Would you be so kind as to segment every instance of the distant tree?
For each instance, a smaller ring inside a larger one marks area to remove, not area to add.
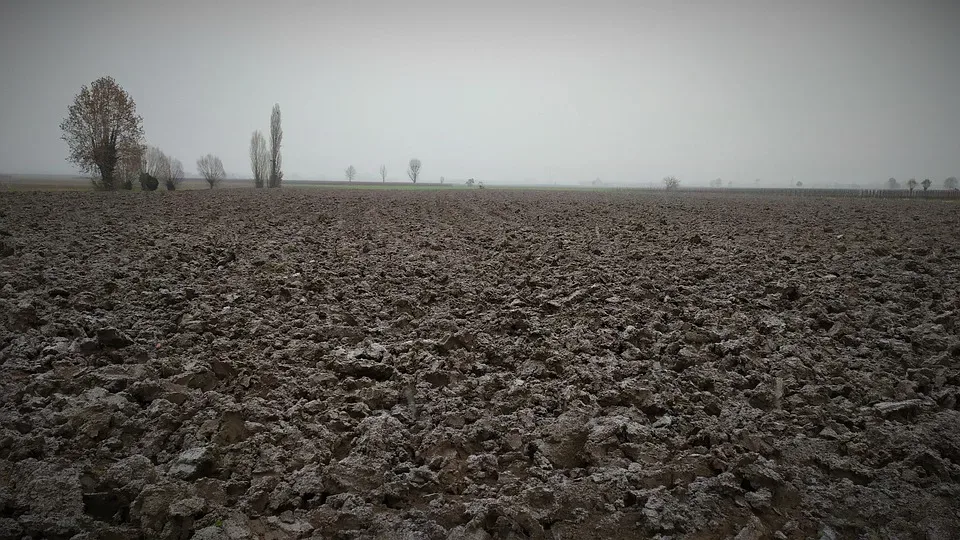
[[[475,180],[474,178],[470,178],[464,183],[468,186],[471,187],[475,184]]]
[[[895,178],[891,177],[892,178],[889,178],[887,182],[888,188],[892,190],[897,189],[899,188],[899,184],[897,180]]]
[[[158,189],[159,185],[159,180],[155,177],[146,172],[140,172],[139,177],[140,186],[142,191],[154,191]]]
[[[407,172],[408,176],[414,184],[416,183],[420,173],[421,167],[421,161],[415,158],[410,160],[409,164],[409,168]]]
[[[915,178],[911,178],[907,183],[907,185],[911,194],[912,194],[918,184]]]
[[[722,186],[723,182],[721,178],[717,178],[715,179],[710,181],[710,187],[717,188],[723,187]]]
[[[483,180],[480,180],[478,183],[478,187],[479,189],[483,189],[485,188],[485,184]]]
[[[803,187],[803,182],[801,181],[797,181],[796,183],[796,187],[801,188]]]
[[[922,189],[926,192],[932,184],[932,182],[928,177],[921,182]]]
[[[62,138],[68,145],[69,153],[67,160],[75,164],[82,173],[95,173],[94,188],[112,191],[120,187],[120,183],[131,178],[117,178],[117,167],[127,159],[132,159],[130,155],[142,151],[143,128],[142,119],[136,112],[136,105],[131,96],[111,77],[103,77],[91,83],[90,87],[83,86],[68,109],[68,116],[61,122]]]
[[[728,181],[727,187],[730,188],[734,187],[733,186],[733,184],[732,180],[730,181]]]
[[[253,178],[256,188],[263,188],[265,181],[268,177],[270,169],[270,155],[267,146],[266,139],[261,131],[255,130],[252,135],[249,149],[251,168],[253,174]]]
[[[382,181],[384,184],[387,176],[387,170],[385,165],[381,165],[380,170],[380,174]]]
[[[158,147],[150,146],[146,148],[142,158],[140,170],[154,177],[159,179],[160,175],[165,167],[168,158]]]
[[[132,190],[134,183],[139,177],[143,156],[145,152],[145,146],[138,144],[123,155],[118,163],[117,169],[115,175],[120,182],[121,189]]]
[[[211,154],[207,154],[197,160],[197,169],[200,174],[206,181],[211,189],[222,182],[226,175],[220,158]]]
[[[679,179],[674,176],[666,176],[662,180],[667,190],[676,190],[679,186],[680,182]]]
[[[443,185],[445,180],[445,179],[442,175],[440,178],[440,184]]]
[[[160,157],[157,157],[150,174],[156,178],[157,178],[161,185],[167,187],[171,184],[172,170],[172,162],[171,158],[157,148]]]
[[[958,183],[958,179],[955,177],[947,177],[944,182],[944,188],[950,190],[956,190],[960,187],[960,183]]]
[[[345,170],[345,175],[348,182],[352,182],[354,179],[356,175],[356,171],[355,166],[351,165],[346,169]]]
[[[592,181],[591,184],[595,186],[598,186],[602,184],[602,181],[600,177],[598,177]]]
[[[281,186],[283,174],[281,168],[282,164],[281,147],[283,133],[281,123],[281,113],[279,104],[275,104],[272,111],[270,129],[270,167],[269,188],[278,188]]]
[[[173,191],[177,189],[183,180],[185,175],[182,163],[178,159],[168,158],[169,160],[168,170],[169,172],[165,181],[165,186],[168,191]]]

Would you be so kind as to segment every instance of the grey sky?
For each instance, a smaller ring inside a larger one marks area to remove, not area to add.
[[[881,182],[888,177],[942,180],[960,170],[960,2],[858,0],[690,2],[603,1],[271,1],[0,0],[0,172],[71,173],[58,125],[78,88],[103,75],[111,75],[136,99],[148,141],[183,161],[189,172],[201,154],[219,154],[228,173],[249,176],[247,147],[252,129],[267,130],[272,104],[280,103],[284,117],[284,164],[287,177],[338,178],[353,163],[362,179],[374,179],[382,162],[397,180],[411,156],[422,159],[424,179],[477,177],[497,182],[531,179],[575,182],[599,177],[610,182],[654,181],[670,173],[693,185],[719,176],[744,184],[760,177],[767,185],[786,185],[792,176],[811,184],[836,181]]]

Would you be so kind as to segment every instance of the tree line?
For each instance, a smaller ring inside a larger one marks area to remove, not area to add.
[[[101,77],[88,86],[83,86],[68,109],[67,117],[61,122],[62,138],[68,145],[69,153],[67,160],[75,164],[81,172],[91,174],[94,188],[101,190],[133,189],[134,182],[138,182],[143,191],[155,191],[161,186],[170,191],[177,190],[184,178],[184,168],[180,160],[168,155],[157,147],[145,145],[141,115],[137,114],[135,100],[111,77]],[[262,145],[262,150],[258,147],[255,181],[262,188],[264,178],[269,178],[269,187],[279,187],[282,179],[280,146],[282,139],[281,117],[279,105],[274,105],[271,117],[269,154],[263,136],[258,131],[254,134]],[[197,170],[211,188],[220,184],[226,175],[221,159],[213,154],[208,154],[196,159]]]
[[[92,182],[95,189],[112,191],[122,189],[131,190],[136,182],[143,191],[153,191],[162,187],[171,191],[178,189],[184,178],[184,169],[181,161],[167,154],[157,147],[145,145],[142,116],[137,114],[135,100],[111,77],[101,77],[88,86],[84,85],[69,107],[67,117],[61,122],[62,138],[69,147],[68,161],[76,165],[81,172],[93,175]],[[254,131],[250,139],[249,154],[254,187],[280,188],[283,180],[281,144],[283,140],[282,117],[279,104],[275,104],[271,113],[268,139],[261,130]],[[211,188],[216,187],[226,176],[221,159],[213,154],[208,154],[196,160],[197,170]],[[407,173],[411,181],[416,183],[420,175],[421,163],[419,159],[411,159]],[[346,169],[347,180],[352,182],[356,175],[356,170],[352,165]],[[385,183],[387,171],[385,165],[380,168],[380,177]]]
[[[906,182],[906,186],[912,194],[919,184],[922,187],[923,191],[926,191],[932,186],[933,182],[928,178],[918,183],[915,178],[911,178]],[[943,188],[947,190],[957,190],[960,186],[956,177],[951,176],[945,179],[943,183]],[[895,178],[892,177],[887,180],[887,187],[892,190],[901,189],[901,186]]]

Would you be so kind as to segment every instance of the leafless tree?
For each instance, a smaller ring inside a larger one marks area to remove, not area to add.
[[[416,183],[420,173],[421,167],[421,161],[415,158],[410,160],[409,164],[409,168],[407,172],[408,176],[414,184]]]
[[[944,188],[950,190],[957,190],[959,186],[957,177],[947,177],[944,182]]]
[[[90,87],[83,86],[68,109],[68,116],[61,122],[62,138],[69,147],[68,161],[74,163],[82,172],[95,174],[94,186],[100,189],[109,190],[117,189],[120,183],[115,175],[118,165],[131,154],[141,150],[143,135],[142,119],[136,112],[136,105],[131,96],[111,77],[103,77],[91,83]]]
[[[917,180],[915,178],[911,178],[907,183],[907,185],[911,194],[912,194],[918,184]]]
[[[270,169],[270,155],[267,146],[266,139],[261,131],[255,130],[252,135],[250,145],[250,159],[254,182],[256,188],[263,188],[265,181],[268,177]]]
[[[475,179],[473,178],[469,178],[465,183],[468,187],[472,187],[475,183]]]
[[[803,186],[803,182],[801,181],[797,181],[795,185],[796,185],[797,188],[802,188]]]
[[[674,176],[668,176],[663,178],[663,182],[667,190],[676,190],[679,186],[680,182],[679,179]]]
[[[165,153],[163,153],[158,147],[152,146],[148,146],[144,154],[141,166],[141,170],[159,179],[161,173],[163,173],[168,159]]]
[[[211,154],[207,154],[197,160],[197,170],[206,181],[211,190],[224,179],[226,175],[220,158]]]
[[[168,158],[168,164],[169,173],[165,181],[165,186],[168,191],[174,191],[179,187],[183,180],[185,175],[183,166],[180,160],[170,157]]]
[[[927,191],[932,184],[932,182],[929,178],[922,180],[921,184],[923,191]]]
[[[386,183],[385,182],[387,174],[387,170],[385,165],[381,165],[380,170],[380,174],[382,181],[382,183]]]
[[[139,144],[130,148],[130,152],[125,152],[121,157],[115,173],[116,178],[119,182],[122,189],[128,190],[132,190],[134,182],[138,180],[140,175],[142,159],[146,149],[145,146]]]
[[[170,189],[172,178],[172,162],[171,158],[162,152],[160,152],[160,156],[154,167],[154,173],[151,173],[161,184]]]
[[[281,147],[283,133],[281,123],[281,113],[279,104],[275,104],[272,110],[270,128],[270,167],[269,188],[278,188],[281,186],[283,174],[281,168],[282,164]]]
[[[352,182],[354,179],[356,175],[356,170],[354,166],[350,165],[349,167],[345,169],[345,175],[348,182]]]

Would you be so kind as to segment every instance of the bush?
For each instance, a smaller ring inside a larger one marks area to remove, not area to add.
[[[133,188],[132,180],[126,180],[121,183],[121,189],[126,190],[132,190]]]
[[[141,186],[142,191],[155,191],[159,186],[159,180],[155,177],[145,172],[141,172],[139,179]]]

